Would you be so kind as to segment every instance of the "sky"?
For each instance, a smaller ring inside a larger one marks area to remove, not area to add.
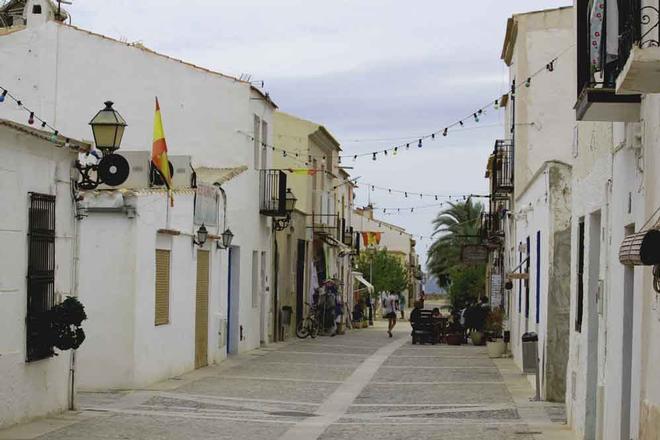
[[[402,150],[396,155],[345,159],[341,162],[362,185],[357,191],[357,206],[373,203],[377,218],[403,226],[418,237],[417,251],[425,262],[432,229],[431,222],[441,208],[436,206],[410,212],[410,208],[437,204],[434,200],[392,195],[387,191],[370,191],[368,184],[406,191],[447,195],[488,193],[484,175],[486,162],[496,139],[505,137],[501,111],[487,110],[478,123],[473,121],[417,148],[416,138],[444,128],[501,96],[507,89],[507,70],[500,57],[507,19],[514,13],[571,5],[573,0],[477,0],[469,3],[446,0],[76,0],[68,7],[74,25],[130,42],[138,41],[152,49],[233,76],[248,74],[253,80],[264,81],[264,88],[283,111],[324,125],[341,143],[346,156],[412,142],[410,150]],[[401,208],[401,213],[383,214],[382,208]]]

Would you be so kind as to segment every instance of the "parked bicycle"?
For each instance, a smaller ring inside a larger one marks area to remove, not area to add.
[[[315,338],[318,336],[319,330],[320,325],[319,324],[317,308],[307,302],[304,303],[309,306],[309,312],[307,316],[299,323],[296,329],[296,337],[303,339],[308,337]]]

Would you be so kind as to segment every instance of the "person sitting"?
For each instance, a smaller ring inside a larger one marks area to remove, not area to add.
[[[439,308],[438,309],[437,307],[432,309],[432,318],[440,318],[441,316],[441,314]]]
[[[354,322],[361,322],[363,318],[363,313],[362,304],[357,302],[354,306],[353,313],[353,317],[352,317]]]
[[[416,321],[419,321],[421,315],[421,311],[423,306],[421,302],[419,301],[415,301],[414,303],[414,307],[410,314],[409,319],[410,323],[413,328]]]

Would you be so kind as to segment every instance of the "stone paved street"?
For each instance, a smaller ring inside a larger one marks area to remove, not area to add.
[[[106,393],[82,393],[79,398],[80,411],[38,421],[0,433],[0,439],[86,440],[109,439],[284,439],[289,440],[342,439],[360,440],[373,439],[562,439],[571,437],[561,421],[552,422],[557,411],[561,420],[561,406],[529,402],[532,391],[509,360],[490,360],[483,347],[415,346],[411,345],[406,321],[397,326],[394,338],[387,338],[382,322],[372,329],[353,331],[344,336],[291,341],[234,358],[220,365],[207,368],[155,385],[149,389]]]

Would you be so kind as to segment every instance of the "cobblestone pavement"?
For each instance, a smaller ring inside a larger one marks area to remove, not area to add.
[[[531,390],[509,360],[490,360],[483,347],[438,345],[412,346],[408,334],[408,322],[398,324],[394,338],[387,338],[382,322],[372,329],[354,330],[343,336],[290,341],[233,358],[223,363],[157,384],[146,390],[99,393],[80,393],[79,410],[0,433],[0,439],[86,440],[115,439],[280,439],[284,440],[369,439],[515,439],[568,438],[564,425],[549,420],[561,412],[561,407],[528,401]]]

